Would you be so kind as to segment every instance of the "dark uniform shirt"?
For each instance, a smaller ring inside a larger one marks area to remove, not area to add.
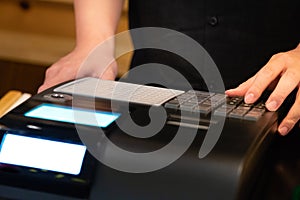
[[[290,50],[296,47],[300,41],[300,0],[230,0],[226,1],[212,0],[130,0],[129,9],[130,28],[149,27],[162,27],[172,29],[186,34],[194,39],[198,42],[206,49],[213,59],[220,71],[227,88],[236,86],[257,72],[270,58],[273,54]],[[148,50],[136,51],[132,61],[132,67],[146,63],[162,63],[176,68],[179,67],[184,75],[197,87],[200,79],[194,72],[187,62],[169,53],[165,53],[158,50]]]

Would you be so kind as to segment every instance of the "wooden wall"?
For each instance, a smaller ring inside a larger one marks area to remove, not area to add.
[[[75,26],[72,0],[1,0],[0,3],[0,85],[0,96],[11,89],[17,89],[28,92],[34,93],[43,80],[45,69],[61,57],[71,51],[75,43]],[[119,69],[119,77],[127,71],[130,62],[131,54],[118,58]],[[119,26],[118,31],[120,32],[127,29],[128,25],[127,16],[127,3],[126,1]],[[131,45],[130,37],[124,40],[118,41],[116,51],[120,50],[125,45]]]

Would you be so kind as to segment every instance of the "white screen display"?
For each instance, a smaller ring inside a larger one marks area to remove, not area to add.
[[[2,141],[0,148],[0,162],[3,163],[27,167],[38,168],[38,169],[47,170],[64,173],[76,175],[80,173],[86,149],[84,145],[75,144],[62,142],[30,137],[23,136],[11,134],[5,134]]]
[[[49,104],[42,104],[25,113],[25,117],[29,117],[36,118],[50,120],[63,122],[79,124],[91,126],[95,126],[99,127],[104,128],[108,126],[120,116],[120,114],[118,113],[107,112],[101,111],[97,111],[85,109],[75,108],[64,106]]]

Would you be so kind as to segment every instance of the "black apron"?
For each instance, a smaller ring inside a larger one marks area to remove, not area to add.
[[[188,35],[202,45],[213,59],[217,66],[222,76],[226,88],[234,87],[256,73],[270,58],[273,54],[290,50],[296,47],[300,41],[300,0],[231,0],[227,1],[213,0],[130,0],[129,5],[129,14],[130,28],[151,27],[160,27],[172,29]],[[131,68],[147,63],[159,63],[167,65],[179,70],[191,83],[197,89],[205,89],[205,84],[201,81],[201,77],[187,61],[174,54],[164,51],[156,49],[136,50],[132,60]],[[141,77],[131,77],[133,82],[141,82]],[[135,37],[132,42],[135,43]]]

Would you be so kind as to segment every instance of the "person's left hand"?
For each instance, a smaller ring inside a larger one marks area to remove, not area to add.
[[[300,43],[296,48],[290,51],[282,53],[275,54],[263,68],[257,73],[252,77],[234,89],[227,90],[225,93],[229,96],[244,96],[244,101],[247,103],[254,103],[261,95],[266,88],[271,85],[277,80],[275,89],[274,89],[266,102],[266,108],[271,111],[276,111],[281,105],[288,95],[296,88],[298,88],[298,90],[295,101],[288,113],[279,126],[278,130],[281,135],[286,135],[295,125],[299,121],[300,117],[300,49]]]

